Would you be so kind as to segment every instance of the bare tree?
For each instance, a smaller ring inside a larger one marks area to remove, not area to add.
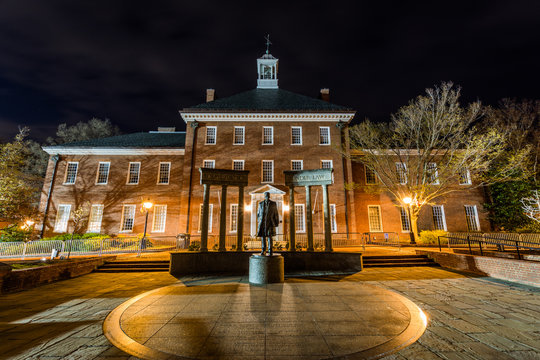
[[[533,190],[530,197],[521,199],[522,207],[525,215],[534,221],[540,223],[540,192],[537,190]]]
[[[514,174],[516,167],[527,158],[527,150],[517,152],[501,161],[497,174],[490,177],[486,175],[492,164],[504,156],[508,141],[507,134],[492,127],[481,131],[475,124],[482,114],[481,102],[475,102],[463,108],[459,103],[460,89],[454,88],[452,83],[444,83],[432,89],[426,89],[426,95],[418,97],[392,115],[390,123],[380,124],[373,123],[368,120],[350,128],[350,139],[353,158],[363,163],[366,168],[378,176],[380,187],[365,187],[366,191],[385,192],[390,194],[396,204],[405,207],[409,206],[411,229],[414,234],[418,234],[417,221],[421,208],[452,192],[461,190],[459,183],[474,181],[471,186],[476,187],[491,182],[503,180]]]
[[[69,259],[71,253],[72,247],[72,243],[75,233],[81,230],[88,221],[88,218],[90,213],[90,209],[91,205],[89,201],[87,201],[80,205],[72,212],[70,217],[73,225],[71,235],[68,254],[67,258]]]

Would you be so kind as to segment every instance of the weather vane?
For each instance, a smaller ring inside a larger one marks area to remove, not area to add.
[[[265,35],[267,49],[266,50],[266,54],[269,54],[269,47],[272,43],[270,41],[270,37],[268,33],[266,37]]]

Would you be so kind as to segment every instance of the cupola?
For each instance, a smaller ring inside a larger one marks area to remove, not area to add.
[[[272,56],[269,52],[269,47],[271,43],[268,35],[266,38],[267,42],[266,43],[267,47],[266,52],[263,56],[257,59],[257,69],[258,73],[257,86],[258,89],[278,89],[278,79],[277,75],[278,71],[278,59]]]

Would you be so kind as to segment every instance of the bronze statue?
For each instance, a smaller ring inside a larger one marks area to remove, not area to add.
[[[259,204],[257,212],[258,229],[257,236],[261,237],[262,245],[262,250],[261,255],[265,255],[267,247],[268,249],[268,255],[272,256],[273,241],[272,237],[276,235],[275,230],[279,223],[279,217],[276,202],[270,200],[270,192],[264,192],[265,200],[260,203]]]

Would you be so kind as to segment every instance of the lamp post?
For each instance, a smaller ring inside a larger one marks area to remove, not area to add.
[[[28,234],[26,236],[26,241],[28,241],[30,236],[31,236],[33,231],[33,227],[35,223],[33,220],[29,219],[28,218],[25,222],[21,227],[23,230],[27,230],[28,232]]]
[[[148,201],[143,202],[143,208],[145,212],[145,221],[143,237],[141,239],[139,254],[140,257],[140,251],[142,250],[144,241],[145,241],[147,230],[148,216],[149,210],[153,207],[153,203],[151,201],[147,200]]]
[[[409,221],[409,228],[410,240],[410,244],[416,244],[415,237],[415,236],[412,225],[411,209],[412,198],[410,197],[406,197],[402,199],[404,203],[407,204],[408,215]]]

